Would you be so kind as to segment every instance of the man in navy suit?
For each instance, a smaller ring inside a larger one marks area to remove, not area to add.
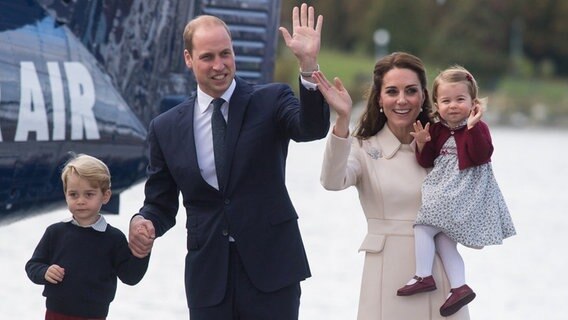
[[[230,33],[226,25],[216,17],[200,16],[189,22],[184,31],[186,65],[194,72],[198,86],[197,91],[186,101],[155,118],[149,125],[148,136],[150,155],[144,205],[131,221],[129,235],[131,249],[137,257],[149,255],[155,237],[161,236],[174,225],[179,204],[178,198],[181,191],[187,216],[187,249],[185,279],[187,300],[192,320],[251,319],[298,319],[301,281],[311,276],[297,221],[298,217],[289,197],[285,184],[285,166],[289,140],[310,141],[323,138],[329,129],[329,108],[311,78],[311,73],[319,68],[317,61],[323,17],[315,17],[313,8],[304,4],[293,10],[293,32],[280,28],[286,44],[298,59],[300,70],[300,99],[295,97],[290,87],[283,84],[251,85],[235,76],[235,60]],[[216,129],[212,127],[216,98],[224,99],[219,103],[226,132],[220,148],[214,137]],[[224,156],[217,156],[217,150],[223,150]]]

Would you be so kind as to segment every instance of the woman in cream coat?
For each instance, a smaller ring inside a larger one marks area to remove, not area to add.
[[[406,53],[394,53],[381,59],[376,63],[367,106],[353,136],[349,136],[349,124],[351,113],[352,100],[337,77],[332,87],[321,72],[314,73],[319,89],[337,114],[337,120],[327,141],[321,177],[322,185],[329,190],[342,190],[354,185],[357,189],[361,204],[368,223],[368,232],[360,248],[365,254],[365,258],[358,314],[358,320],[393,320],[470,319],[466,306],[451,317],[443,318],[438,311],[449,293],[450,287],[440,260],[436,258],[433,275],[438,285],[437,290],[406,297],[397,296],[397,289],[406,283],[409,274],[413,274],[415,264],[413,227],[421,201],[421,186],[427,171],[417,164],[414,152],[415,146],[412,135],[413,123],[418,120],[425,124],[431,111],[426,82],[424,66],[418,58]]]

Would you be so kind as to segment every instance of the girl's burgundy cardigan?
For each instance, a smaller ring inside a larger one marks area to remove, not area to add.
[[[452,130],[446,126],[439,122],[431,125],[430,130],[431,140],[425,144],[422,152],[416,152],[417,161],[422,167],[426,168],[433,167],[435,158],[439,155],[443,145],[451,135],[454,135],[457,147],[458,163],[460,170],[490,162],[492,153],[494,149],[492,143],[488,126],[484,122],[480,121],[471,129],[467,129],[467,125],[456,130]]]

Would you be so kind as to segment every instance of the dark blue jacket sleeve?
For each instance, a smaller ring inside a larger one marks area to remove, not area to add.
[[[286,86],[279,93],[279,108],[277,114],[277,121],[292,140],[299,142],[311,141],[324,138],[328,132],[330,124],[330,114],[329,107],[319,90],[307,90],[300,82],[300,102],[294,95],[290,87]]]

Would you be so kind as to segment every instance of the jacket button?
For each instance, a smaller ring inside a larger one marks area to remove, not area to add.
[[[227,229],[223,229],[222,231],[222,235],[224,236],[228,236],[229,234]]]
[[[230,199],[225,199],[224,202],[226,205],[230,204]]]

